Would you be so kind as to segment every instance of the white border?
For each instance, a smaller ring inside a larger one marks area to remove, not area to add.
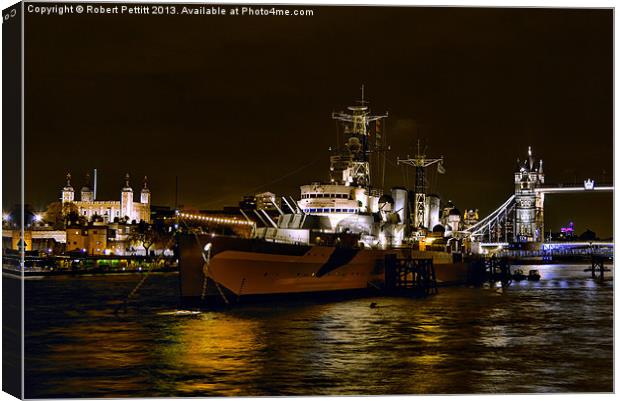
[[[222,0],[206,2],[202,1],[168,1],[158,0],[144,1],[138,0],[127,3],[195,3],[218,4],[282,4],[305,5],[349,5],[404,6],[450,6],[473,7],[548,7],[571,8],[616,8],[616,1],[608,1],[594,0],[590,1],[564,0],[532,0],[526,1],[486,0],[478,0],[474,2],[462,1],[442,1],[442,2],[423,0],[410,1],[406,0],[391,0],[387,1],[375,0],[356,1],[352,0],[340,0],[336,2],[327,0],[301,1],[297,0],[274,0],[266,1],[246,0],[242,1]],[[537,398],[541,395],[509,395],[505,396],[485,395],[464,395],[457,398],[473,400],[482,397],[486,400],[504,400],[508,401]],[[560,398],[564,400],[587,397],[588,400],[604,400],[611,399],[615,395],[599,394],[579,394],[559,395],[553,394],[543,396],[547,400],[552,400]],[[371,398],[380,400],[411,399],[454,400],[456,396],[381,396]],[[619,111],[615,102],[616,85],[614,68],[614,184],[620,175],[620,169],[615,162],[615,156],[619,146],[615,139],[615,117]],[[614,390],[619,378],[615,363],[617,352],[615,348],[615,334],[614,337]],[[617,42],[617,33],[615,29],[616,14],[614,10],[614,67]],[[7,8],[16,3],[16,1],[0,0],[1,9]],[[614,233],[620,233],[620,221],[614,213]],[[616,332],[618,322],[615,315],[617,298],[614,293],[614,334]],[[0,401],[6,401],[16,399],[6,393],[0,392]],[[22,153],[22,205],[23,203],[24,167],[24,156]],[[22,96],[22,151],[23,153],[23,131],[24,127],[23,110],[24,100]],[[315,400],[322,397],[294,397],[300,400]],[[336,397],[354,400],[361,400],[368,397]],[[619,200],[614,195],[614,211],[617,210]],[[266,397],[255,399],[266,400],[277,400],[281,398]],[[22,336],[23,332],[23,285],[22,287]],[[2,168],[0,163],[0,198],[1,196],[1,180]],[[183,398],[165,398],[172,400],[186,400]],[[24,53],[22,48],[22,75]],[[0,51],[0,76],[2,71]],[[22,44],[24,32],[22,23]],[[0,363],[0,380],[2,367]],[[225,401],[231,398],[220,398]],[[22,379],[22,395],[24,389]],[[22,80],[22,94],[24,84]],[[24,351],[22,342],[22,356]],[[250,397],[243,400],[254,399]],[[81,2],[79,1],[66,1],[70,2]],[[0,41],[2,35],[0,29]],[[0,307],[0,319],[2,314]]]

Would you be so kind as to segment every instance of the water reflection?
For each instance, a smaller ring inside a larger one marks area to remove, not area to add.
[[[241,388],[232,386],[220,379],[234,372],[235,380],[249,383],[253,382],[256,376],[256,354],[262,349],[263,345],[257,337],[259,322],[221,314],[205,313],[196,318],[182,319],[173,324],[174,330],[168,335],[171,341],[168,345],[160,348],[161,359],[160,364],[164,366],[163,371],[175,375],[180,369],[189,379],[178,383],[175,389],[180,395],[205,394],[236,395],[242,392]]]
[[[597,283],[584,277],[583,266],[540,266],[541,282],[526,281],[501,289],[454,288],[440,290],[439,295],[427,299],[377,298],[325,303],[254,305],[190,316],[168,314],[176,307],[176,277],[158,277],[148,281],[139,301],[126,315],[113,316],[115,304],[136,282],[109,282],[93,280],[40,281],[27,283],[26,396],[35,397],[212,396],[216,395],[433,394],[558,391],[612,391],[613,336],[612,323],[613,282]]]

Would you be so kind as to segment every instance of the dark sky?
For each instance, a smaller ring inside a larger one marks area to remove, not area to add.
[[[328,147],[335,143],[335,124],[329,116],[357,99],[362,82],[374,112],[389,111],[387,126],[391,160],[411,154],[418,136],[427,142],[429,156],[445,156],[446,176],[430,175],[432,190],[461,208],[479,208],[484,216],[511,195],[516,157],[523,158],[529,144],[544,162],[548,182],[575,182],[590,177],[600,181],[604,170],[608,181],[613,177],[612,10],[319,7],[298,6],[314,9],[314,17],[160,16],[26,15],[26,200],[38,208],[58,198],[67,169],[74,173],[74,187],[81,187],[86,171],[99,168],[98,199],[118,199],[124,173],[130,171],[135,190],[144,174],[149,176],[154,205],[174,204],[174,176],[180,176],[179,202],[187,207],[214,208],[236,203],[242,195],[266,190],[298,196],[298,185],[328,177]],[[612,236],[612,195],[549,195],[546,210],[546,228],[555,229],[572,218],[579,233],[589,227],[602,236]],[[403,174],[399,168],[388,168],[387,186],[403,184]],[[281,180],[288,172],[310,165]]]

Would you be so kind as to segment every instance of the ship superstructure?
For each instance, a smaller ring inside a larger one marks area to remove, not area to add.
[[[262,226],[255,229],[250,237],[219,235],[212,233],[186,231],[178,235],[181,294],[183,298],[204,298],[208,296],[225,299],[231,295],[237,299],[280,294],[301,294],[350,291],[377,291],[385,282],[385,260],[387,256],[404,255],[411,259],[433,259],[438,282],[449,283],[464,282],[468,269],[459,256],[445,250],[429,250],[425,243],[413,244],[414,237],[421,219],[425,214],[419,207],[430,198],[419,200],[420,206],[410,205],[410,192],[404,188],[393,188],[387,192],[383,191],[385,168],[385,135],[382,125],[388,114],[374,115],[363,99],[344,111],[331,114],[339,126],[337,146],[331,150],[328,179],[301,186],[299,200],[283,197],[282,208],[270,197],[266,197],[278,214],[275,218],[261,209],[252,211]],[[241,210],[251,225],[255,222]]]
[[[346,111],[333,113],[331,117],[339,123],[343,138],[342,146],[334,149],[330,157],[329,182],[317,182],[300,186],[301,196],[293,209],[295,213],[281,214],[275,227],[258,228],[256,236],[269,240],[288,243],[313,244],[337,243],[343,240],[342,235],[346,235],[350,242],[354,236],[358,236],[356,245],[369,248],[382,248],[400,246],[403,240],[407,218],[407,191],[400,188],[393,189],[389,194],[383,194],[381,169],[373,165],[381,162],[385,148],[380,122],[387,117],[387,113],[382,115],[372,115],[366,101],[360,100],[357,105],[349,106]]]

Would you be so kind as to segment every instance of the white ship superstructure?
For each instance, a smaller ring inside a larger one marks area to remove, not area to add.
[[[333,113],[332,118],[340,122],[345,146],[334,151],[330,158],[330,182],[318,182],[301,186],[301,196],[294,206],[290,206],[296,213],[288,214],[282,213],[276,222],[272,221],[271,227],[257,229],[257,237],[279,242],[306,244],[338,243],[340,234],[359,236],[358,246],[381,249],[401,245],[404,238],[407,214],[407,191],[399,188],[393,189],[389,195],[384,195],[382,191],[382,177],[373,178],[371,159],[380,162],[384,148],[379,122],[388,115],[371,115],[368,107],[362,99],[359,105],[348,107],[346,112]]]
[[[262,207],[251,211],[258,220],[253,220],[246,214],[249,223],[263,223],[254,230],[250,238],[209,233],[184,233],[178,236],[180,253],[181,293],[185,299],[203,299],[209,296],[227,299],[226,293],[236,299],[244,297],[354,291],[363,293],[375,291],[385,284],[385,260],[387,256],[402,255],[411,259],[433,259],[437,281],[444,283],[458,283],[466,281],[467,265],[450,252],[423,249],[412,242],[415,220],[419,225],[426,212],[409,204],[410,192],[404,188],[393,188],[388,192],[383,192],[383,178],[385,171],[385,137],[381,123],[388,115],[372,115],[363,99],[343,112],[335,113],[331,116],[339,123],[338,143],[342,145],[334,149],[330,157],[329,176],[325,181],[300,186],[301,193],[299,200],[283,197],[279,206],[273,196],[261,196]],[[430,215],[439,211],[438,198],[417,199],[430,204],[428,221],[434,221]],[[265,211],[269,202],[279,215],[274,217]],[[416,166],[417,172],[423,173],[424,165]],[[417,189],[424,189],[425,185],[417,185]]]

